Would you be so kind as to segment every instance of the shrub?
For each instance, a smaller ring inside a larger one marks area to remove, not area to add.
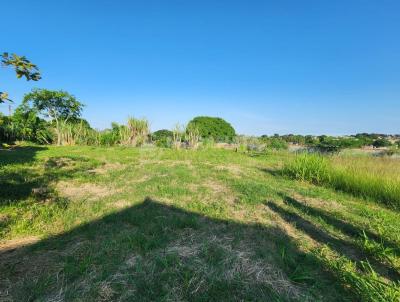
[[[282,139],[273,137],[269,139],[268,139],[267,143],[267,147],[271,149],[280,150],[284,150],[288,149],[288,143]]]
[[[155,141],[156,146],[161,147],[167,147],[165,148],[171,147],[173,136],[173,132],[171,131],[166,129],[162,129],[152,133],[151,138],[154,143]]]
[[[198,129],[201,138],[204,139],[209,138],[213,138],[217,142],[231,142],[235,136],[235,131],[233,127],[227,122],[221,118],[213,117],[200,116],[194,118],[188,123],[188,127],[194,127]]]
[[[384,147],[388,147],[392,145],[390,141],[384,138],[379,138],[374,141],[372,145],[376,148]]]

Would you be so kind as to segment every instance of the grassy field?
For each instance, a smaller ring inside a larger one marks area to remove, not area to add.
[[[310,181],[316,184],[324,185],[345,192],[358,196],[371,199],[395,209],[400,209],[400,161],[398,158],[382,157],[360,156],[324,156],[317,154],[311,154],[303,153],[286,162],[283,171],[283,173],[295,179],[306,181]]]
[[[352,192],[340,191],[331,186],[322,186],[282,176],[282,168],[294,156],[284,152],[273,152],[263,155],[253,155],[215,149],[191,151],[150,148],[21,146],[12,150],[0,150],[0,301],[291,301],[400,301],[400,213],[371,198],[358,197]],[[334,164],[342,167],[355,165],[353,159],[337,158]]]

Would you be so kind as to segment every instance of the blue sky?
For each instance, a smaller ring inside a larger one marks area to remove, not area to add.
[[[96,128],[107,128],[112,121],[123,122],[129,115],[148,118],[153,130],[172,127],[176,122],[185,123],[197,115],[221,116],[231,122],[239,133],[254,135],[280,133],[323,134],[344,134],[360,132],[400,133],[400,1],[396,0],[274,1],[151,1],[19,1],[7,2],[7,9],[2,15],[1,50],[25,55],[39,66],[44,78],[38,82],[28,82],[16,79],[13,71],[0,68],[0,81],[2,90],[6,90],[17,104],[32,87],[67,90],[87,105],[82,115]],[[4,103],[0,109],[6,111]]]

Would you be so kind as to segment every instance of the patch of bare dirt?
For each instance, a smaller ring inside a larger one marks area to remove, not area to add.
[[[152,178],[148,175],[145,175],[139,178],[130,178],[128,182],[128,184],[137,184],[145,182],[151,179]]]
[[[129,201],[125,200],[119,200],[117,201],[112,203],[112,205],[116,208],[120,209],[125,208],[130,206],[132,204]]]
[[[45,163],[45,167],[48,168],[59,168],[70,167],[74,165],[74,160],[70,159],[72,158],[64,157],[55,157],[53,158],[49,158]]]
[[[108,162],[99,167],[89,170],[90,173],[99,174],[97,175],[102,175],[106,174],[110,171],[117,170],[121,170],[126,166],[117,162],[113,163],[108,163]]]
[[[56,188],[60,195],[69,199],[73,200],[80,199],[84,199],[93,200],[106,197],[111,195],[115,193],[115,190],[107,187],[89,183],[81,184],[77,184],[63,181],[56,184]]]
[[[28,236],[30,237],[26,237],[5,241],[0,243],[0,253],[10,252],[17,249],[30,245],[39,241],[40,239],[39,237],[33,236]]]
[[[0,224],[5,224],[10,220],[10,216],[6,214],[0,214]]]
[[[99,288],[99,295],[100,301],[110,301],[115,293],[115,292],[112,288],[109,282],[102,282]]]
[[[187,160],[142,160],[139,165],[142,166],[148,164],[161,165],[170,167],[174,167],[180,165],[184,165],[188,167],[189,168],[194,168],[192,162],[193,161]]]

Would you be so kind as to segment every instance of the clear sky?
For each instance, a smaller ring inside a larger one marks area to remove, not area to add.
[[[113,1],[39,1],[23,1],[13,0],[2,4],[0,50],[24,55],[39,66],[43,79],[37,83],[16,79],[12,70],[0,69],[1,89],[7,91],[17,104],[32,87],[65,90],[73,94],[86,105],[83,115],[95,128],[107,128],[112,121],[123,122],[129,115],[148,118],[153,130],[172,127],[176,122],[185,123],[197,115],[219,116],[229,120],[239,133],[254,135],[280,133],[323,134],[344,134],[360,132],[400,133],[400,1],[370,0],[300,1],[296,0],[262,1],[207,0]],[[4,103],[0,108],[6,110]]]

